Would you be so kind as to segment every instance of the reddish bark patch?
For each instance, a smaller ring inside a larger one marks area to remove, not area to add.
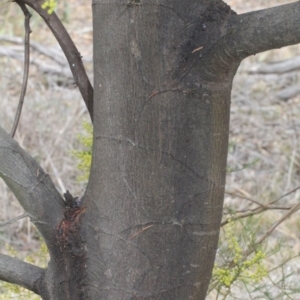
[[[85,212],[85,208],[79,200],[75,198],[67,191],[64,195],[66,200],[65,203],[66,207],[65,208],[64,217],[57,227],[57,233],[56,237],[62,257],[63,268],[62,269],[62,285],[64,286],[65,294],[68,295],[69,299],[83,299],[84,295],[85,262],[86,258],[85,252],[84,242],[81,237],[80,230],[80,217]]]

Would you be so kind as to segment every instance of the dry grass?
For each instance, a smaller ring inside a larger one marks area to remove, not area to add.
[[[84,120],[89,120],[85,107],[77,88],[69,84],[67,78],[65,81],[68,87],[56,85],[58,78],[39,72],[37,68],[33,66],[30,70],[30,76],[24,108],[19,126],[16,135],[16,140],[33,156],[37,159],[55,183],[58,189],[63,193],[67,188],[75,195],[81,195],[84,188],[83,184],[78,183],[76,179],[79,174],[76,168],[76,159],[70,154],[74,147],[78,147],[77,135],[83,131],[82,124]],[[1,78],[0,83],[0,114],[1,126],[10,131],[13,121],[21,86],[23,68],[21,63],[11,58],[0,57]],[[91,16],[90,7],[83,1],[60,1],[58,13],[64,19],[66,26],[77,43],[82,56],[92,55],[92,45]],[[0,249],[7,243],[13,244],[19,251],[33,249],[37,243],[37,236],[34,228],[27,218],[13,224],[0,228]],[[16,4],[11,3],[0,6],[0,34],[6,34],[23,36],[23,16]],[[23,213],[22,209],[6,186],[1,182],[0,188],[1,202],[0,223]],[[52,35],[37,15],[33,14],[31,25],[32,30],[31,39],[39,42],[47,46],[58,46]],[[34,51],[31,59],[46,59]],[[91,74],[91,65],[86,66]],[[73,22],[68,23],[69,19]]]
[[[278,93],[284,88],[295,85],[299,85],[300,75],[297,71],[280,75],[276,74],[263,75],[251,74],[247,72],[253,63],[264,62],[274,62],[300,55],[300,46],[296,45],[277,50],[268,51],[244,60],[234,80],[232,95],[232,103],[230,133],[230,144],[228,160],[228,166],[232,169],[241,170],[227,174],[226,191],[254,199],[264,203],[270,202],[300,185],[300,169],[299,142],[300,123],[299,119],[300,111],[300,95],[286,101],[279,100]],[[294,255],[298,254],[300,249],[299,236],[299,211],[279,226],[268,240],[269,249],[276,246],[279,241],[284,241],[282,247],[282,253]],[[296,1],[272,0],[255,1],[229,0],[227,2],[236,12],[241,13]],[[275,221],[281,218],[285,211],[268,211],[260,220],[261,233],[269,229]],[[243,210],[253,207],[253,203],[234,196],[225,195],[225,205],[233,209]],[[300,190],[282,199],[278,204],[289,205],[299,202]],[[300,266],[300,261],[299,257],[286,264],[285,268],[297,274]],[[275,267],[281,259],[278,254],[268,259],[267,265],[268,269]],[[289,283],[296,288],[297,276],[293,276],[289,279]],[[245,292],[242,299],[250,299]],[[299,300],[300,294],[291,297]],[[275,276],[281,276],[279,269]],[[243,170],[243,168],[247,164],[251,165]]]
[[[272,200],[300,185],[299,131],[300,127],[300,95],[285,102],[280,100],[277,95],[282,88],[299,83],[299,72],[293,72],[283,75],[249,75],[247,71],[253,63],[275,61],[300,55],[300,46],[292,46],[284,49],[269,51],[246,59],[242,64],[235,79],[232,94],[232,108],[230,132],[230,147],[228,164],[231,168],[240,169],[246,164],[251,164],[246,169],[227,174],[227,188],[229,192],[239,194],[256,199],[264,203]],[[77,89],[56,86],[54,79],[32,68],[24,110],[16,137],[19,143],[33,155],[50,175],[60,191],[69,189],[75,194],[79,195],[84,187],[76,182],[77,173],[74,159],[69,152],[77,146],[76,135],[82,131],[82,122],[89,118]],[[92,47],[90,3],[85,0],[61,1],[58,13],[63,19],[68,29],[84,56],[91,56]],[[21,84],[22,64],[10,58],[0,58],[1,77],[0,86],[0,115],[1,125],[9,131],[12,124]],[[21,250],[27,251],[35,246],[35,233],[28,220],[24,219],[12,225],[0,228],[0,249],[6,241],[17,246]],[[300,251],[299,234],[300,224],[297,213],[277,229],[268,242],[275,245],[280,238],[286,239],[285,246],[296,253]],[[21,36],[23,31],[23,17],[14,4],[0,5],[0,34],[12,34]],[[250,1],[238,0],[227,0],[228,4],[240,14],[250,11],[292,2],[287,0],[254,0]],[[23,212],[19,205],[5,186],[1,184],[0,189],[1,209],[0,222],[11,218]],[[32,19],[33,39],[49,46],[57,44],[40,19],[36,16]],[[253,205],[248,201],[227,195],[224,202],[232,208],[245,209]],[[262,230],[268,229],[275,220],[279,218],[283,212],[275,211],[266,213],[261,222]],[[281,200],[282,204],[297,203],[300,193],[299,191]],[[294,260],[291,268],[299,268],[300,262]],[[276,262],[276,257],[269,261],[270,265]],[[88,65],[90,72],[92,66]]]

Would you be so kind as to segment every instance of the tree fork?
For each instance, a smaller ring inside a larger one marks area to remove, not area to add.
[[[61,275],[63,279],[61,283],[64,297],[67,300],[84,299],[84,282],[86,274],[86,253],[83,241],[80,232],[80,223],[82,215],[85,212],[85,208],[77,197],[73,197],[68,191],[64,194],[65,198],[65,206],[64,217],[59,224],[57,228],[57,233],[56,237],[60,252],[62,266],[61,271],[65,274]]]

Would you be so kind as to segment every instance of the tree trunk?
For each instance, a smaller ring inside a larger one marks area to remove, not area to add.
[[[230,65],[225,75],[223,69],[212,75],[201,70],[201,57],[222,35],[221,26],[231,14],[229,7],[219,1],[209,6],[198,1],[153,1],[143,5],[136,1],[125,4],[120,0],[110,4],[106,1],[96,0],[94,4],[94,55],[95,93],[93,166],[85,202],[87,209],[84,228],[87,235],[87,250],[89,257],[87,265],[91,299],[204,299],[210,278],[216,252],[222,211],[225,180],[229,125],[230,94],[233,76],[239,64]]]

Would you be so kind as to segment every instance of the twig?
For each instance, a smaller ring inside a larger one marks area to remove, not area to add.
[[[256,243],[256,245],[258,245],[262,243],[268,236],[270,236],[273,231],[283,222],[293,214],[299,210],[300,208],[300,203],[296,203],[298,204],[293,205],[289,211],[285,214],[276,222],[273,225]],[[248,249],[249,254],[246,251],[245,255],[248,255],[253,252],[253,250],[251,250],[251,252]]]
[[[13,223],[21,219],[25,218],[29,216],[27,213],[25,213],[12,219],[8,221],[0,223],[0,227],[1,227],[12,224]]]
[[[82,62],[81,56],[74,43],[67,31],[55,13],[48,14],[47,10],[46,10],[41,7],[44,1],[42,0],[17,0],[26,4],[36,11],[43,19],[57,40],[61,47],[67,59],[75,81],[79,89],[88,111],[90,115],[92,122],[93,120],[93,88],[90,82]]]
[[[41,54],[46,56],[53,60],[60,65],[65,66],[66,64],[69,68],[66,58],[63,53],[62,53],[60,48],[54,47],[47,47],[35,41],[31,40],[30,42],[30,46],[31,50],[34,50]],[[0,35],[0,41],[8,42],[14,44],[18,45],[24,43],[23,39],[19,37],[7,35]],[[3,45],[2,44],[1,49],[10,49],[10,47],[7,47]],[[10,51],[18,51],[18,48],[13,47]],[[5,51],[3,51],[3,55],[5,55]]]
[[[30,21],[31,15],[27,8],[25,4],[17,0],[16,3],[19,5],[23,12],[25,17],[24,24],[25,29],[24,52],[24,70],[22,87],[16,114],[12,129],[10,134],[13,138],[14,136],[19,122],[26,93],[28,79],[30,60],[30,35],[31,31],[30,26]]]
[[[245,196],[240,195],[233,193],[225,192],[225,194],[235,197],[239,197],[239,198],[247,200],[256,204],[262,207],[263,208],[267,207],[265,206],[267,205],[263,204],[256,200]]]
[[[270,236],[275,229],[283,222],[293,214],[296,212],[300,209],[300,203],[296,203],[298,204],[294,204],[287,213],[283,215],[280,219],[271,226],[267,231],[255,244],[251,245],[251,248],[250,248],[243,253],[243,260],[245,260],[248,256],[254,252],[256,248],[264,242],[266,238]],[[236,264],[233,260],[229,263],[229,267],[233,268]]]
[[[292,193],[293,193],[300,189],[300,186],[299,186],[294,189],[290,191],[283,195],[271,202],[269,203],[271,204],[275,204],[273,203],[277,202],[283,198],[291,194]]]
[[[30,62],[31,65],[35,65],[38,68],[40,72],[48,74],[54,74],[65,77],[68,81],[73,79],[73,76],[66,60],[65,64],[62,63],[58,64],[54,62],[48,62],[44,59],[36,59],[36,58]],[[20,54],[18,50],[13,48],[14,47],[9,47],[1,46],[0,49],[0,56],[6,56],[22,61],[24,60],[22,55]],[[56,58],[50,56],[52,53],[49,52],[53,49],[49,49],[48,57],[53,60],[56,61],[58,56],[54,57]],[[31,42],[31,47],[32,45],[32,40]],[[62,58],[65,59],[65,57]]]
[[[226,192],[226,194],[239,197],[250,201],[255,203],[260,206],[259,207],[252,209],[238,215],[228,218],[221,223],[221,227],[229,223],[229,220],[234,221],[261,213],[267,210],[275,209],[290,210],[294,206],[290,207],[282,206],[278,206],[272,205],[277,202],[283,198],[295,192],[300,189],[300,186],[290,191],[276,199],[272,201],[267,204],[262,204],[256,200],[240,195],[230,193]]]

